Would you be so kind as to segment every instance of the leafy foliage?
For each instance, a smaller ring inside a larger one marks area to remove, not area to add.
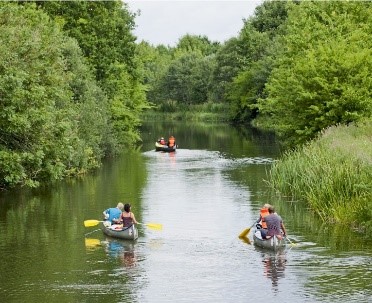
[[[303,142],[316,136],[317,133],[328,126],[340,123],[346,124],[364,117],[370,117],[372,112],[371,92],[372,90],[370,77],[372,69],[371,51],[372,47],[370,36],[372,17],[371,3],[363,2],[302,2],[300,6],[293,6],[289,14],[286,32],[281,41],[282,51],[278,58],[278,66],[274,69],[266,86],[268,97],[260,100],[260,109],[270,123],[270,127],[275,129],[282,135],[297,143]]]
[[[140,122],[139,116],[143,109],[147,107],[141,76],[137,69],[137,59],[134,53],[135,48],[134,39],[130,32],[133,25],[132,18],[117,0],[116,2],[75,2],[1,3],[0,8],[0,70],[1,74],[0,85],[0,187],[22,185],[34,187],[39,185],[39,181],[51,181],[61,179],[68,175],[82,173],[100,165],[101,157],[119,150],[124,144],[131,145],[140,139],[136,129]],[[77,40],[67,36],[65,32],[76,35]],[[46,9],[52,18],[42,11]]]
[[[251,121],[257,117],[258,111],[257,101],[261,98],[265,96],[264,89],[268,78],[276,63],[275,57],[278,50],[277,47],[276,38],[282,30],[281,26],[285,21],[287,17],[287,6],[286,2],[280,1],[265,1],[262,5],[257,7],[254,16],[244,22],[244,26],[240,33],[238,40],[239,50],[239,58],[241,63],[241,67],[236,77],[232,79],[231,83],[226,91],[226,97],[231,105],[230,115],[232,120],[236,123],[246,123]]]
[[[1,109],[0,123],[1,165],[1,186],[16,184],[37,185],[37,179],[49,179],[53,180],[61,178],[67,169],[71,166],[69,150],[78,150],[81,143],[78,136],[77,122],[69,118],[77,114],[76,109],[71,101],[73,93],[68,86],[72,76],[69,72],[61,45],[67,47],[68,41],[53,23],[49,21],[46,15],[31,8],[4,4],[0,10],[0,22],[1,26],[0,37],[1,42],[0,51],[0,68],[2,76],[0,81]]]
[[[173,109],[176,102],[180,107],[192,104],[200,104],[208,101],[211,89],[211,75],[214,67],[215,59],[215,54],[220,46],[218,42],[211,42],[207,37],[188,35],[184,35],[179,41],[175,48],[160,46],[155,48],[144,42],[140,43],[138,53],[141,54],[140,60],[142,63],[143,71],[146,77],[147,98],[161,109]]]
[[[125,4],[120,1],[63,1],[55,2],[37,2],[38,5],[59,23],[67,34],[77,40],[84,54],[96,75],[96,79],[107,96],[110,103],[109,108],[111,117],[109,121],[111,125],[112,135],[114,139],[109,149],[113,152],[120,151],[124,145],[131,146],[140,140],[137,129],[140,124],[139,115],[148,105],[146,101],[145,89],[142,83],[142,75],[139,71],[138,61],[135,54],[136,50],[135,38],[131,32],[134,28],[134,16],[128,10]]]

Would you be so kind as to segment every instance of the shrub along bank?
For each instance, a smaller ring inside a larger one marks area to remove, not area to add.
[[[281,160],[275,163],[270,172],[269,181],[272,187],[282,195],[290,195],[294,198],[308,203],[311,209],[317,213],[325,222],[347,224],[365,232],[372,231],[372,121],[368,120],[355,125],[331,127],[327,129],[315,140],[296,150],[285,153]]]

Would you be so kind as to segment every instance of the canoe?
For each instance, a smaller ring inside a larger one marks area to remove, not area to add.
[[[168,147],[167,145],[163,145],[157,142],[155,142],[155,149],[156,151],[171,152],[175,152],[176,150],[176,146],[172,147]]]
[[[256,230],[253,236],[254,244],[259,247],[272,250],[278,250],[286,247],[286,243],[285,238],[281,239],[281,240],[274,236],[268,239],[262,239],[260,236],[260,232],[259,230]],[[258,233],[259,233],[259,234],[255,234]]]
[[[108,236],[115,238],[127,240],[136,240],[138,237],[138,232],[137,228],[133,225],[131,227],[123,229],[112,229],[109,227],[107,227],[103,226],[102,229],[103,233]]]

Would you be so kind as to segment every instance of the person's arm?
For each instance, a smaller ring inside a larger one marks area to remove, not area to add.
[[[132,212],[131,215],[132,219],[135,224],[139,224],[138,223],[135,218],[135,216]]]
[[[119,214],[121,215],[117,218],[114,218],[112,221],[117,224],[120,224],[122,220],[122,214]]]
[[[262,215],[260,215],[256,222],[256,223],[260,223],[262,219],[261,216]]]
[[[284,225],[282,221],[281,222],[281,228],[283,232],[283,235],[286,236],[286,230]]]
[[[106,209],[107,210],[103,211],[104,218],[107,220],[109,217],[108,210]]]

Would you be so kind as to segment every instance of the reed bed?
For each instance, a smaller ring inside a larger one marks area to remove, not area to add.
[[[372,121],[365,121],[357,125],[341,126],[332,127],[326,130],[315,140],[294,151],[286,152],[278,162],[274,163],[269,173],[269,185],[282,195],[288,195],[305,202],[326,222],[346,224],[362,230],[372,230]]]
[[[226,105],[221,103],[206,103],[195,105],[191,105],[172,103],[168,102],[154,108],[144,113],[143,118],[146,120],[153,119],[153,120],[161,118],[166,117],[167,120],[174,121],[192,121],[199,122],[197,121],[208,122],[223,122],[228,121],[228,109]],[[166,104],[167,106],[163,105]]]

